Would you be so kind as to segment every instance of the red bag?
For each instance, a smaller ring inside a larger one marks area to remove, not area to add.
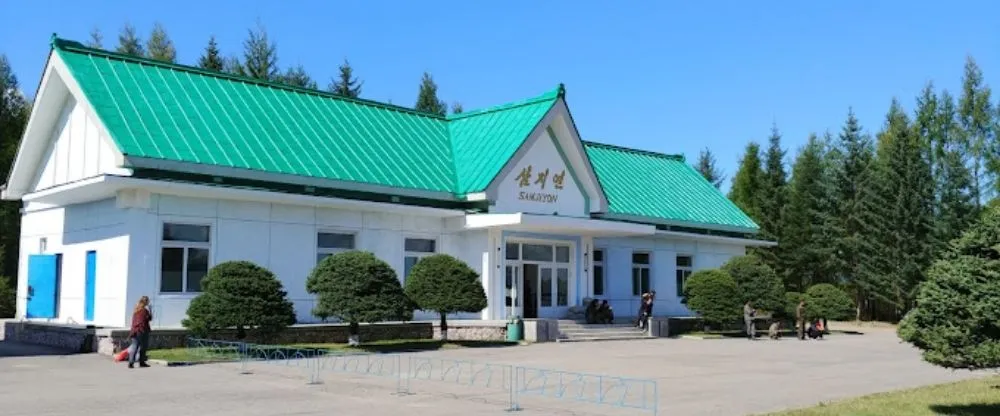
[[[124,361],[128,359],[129,353],[128,349],[125,349],[116,354],[115,353],[114,360],[115,362],[119,362]]]

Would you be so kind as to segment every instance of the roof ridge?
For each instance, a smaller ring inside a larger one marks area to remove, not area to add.
[[[602,147],[607,149],[623,151],[633,153],[679,161],[683,162],[687,160],[683,154],[670,154],[640,149],[632,148],[586,140],[580,140],[586,146]]]
[[[552,100],[562,97],[565,93],[565,89],[562,83],[556,88],[537,96],[494,106],[457,114],[448,115],[446,120],[450,121],[494,112],[507,110],[534,104],[545,101]]]
[[[125,61],[156,66],[241,82],[313,95],[363,105],[395,111],[399,111],[435,119],[446,120],[445,116],[420,111],[415,109],[368,99],[347,97],[325,91],[300,87],[217,71],[208,70],[194,66],[165,62],[143,57],[139,57],[102,49],[88,47],[79,42],[67,39],[62,39],[53,33],[51,43],[52,48],[70,52],[101,55],[110,58]]]

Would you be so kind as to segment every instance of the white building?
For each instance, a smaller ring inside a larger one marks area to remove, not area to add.
[[[313,297],[305,292],[305,280],[319,258],[345,249],[369,250],[395,268],[402,282],[410,266],[427,253],[444,252],[462,259],[480,273],[490,305],[475,317],[500,320],[518,312],[526,318],[560,318],[586,297],[606,299],[624,315],[634,314],[641,291],[658,290],[655,315],[687,315],[677,293],[690,271],[717,266],[750,246],[771,244],[752,238],[759,227],[679,157],[581,141],[567,106],[563,86],[533,99],[444,118],[382,103],[341,98],[323,92],[299,89],[86,48],[78,43],[55,38],[28,125],[2,198],[23,201],[17,315],[32,320],[126,327],[132,306],[142,294],[151,297],[157,327],[178,326],[207,269],[222,261],[244,259],[265,266],[280,276],[302,322],[312,322]],[[519,311],[511,312],[510,297],[516,297]]]

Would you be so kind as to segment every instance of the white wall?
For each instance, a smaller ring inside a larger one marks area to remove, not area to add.
[[[605,295],[597,298],[608,300],[619,316],[634,316],[638,309],[638,297],[632,295],[632,280],[631,273],[633,251],[646,251],[651,253],[651,289],[657,291],[657,299],[654,305],[654,314],[662,316],[688,316],[692,313],[684,306],[676,293],[676,256],[681,255],[692,256],[693,270],[719,267],[730,258],[745,254],[746,248],[742,245],[711,242],[674,238],[594,238],[594,249],[604,249]]]
[[[37,191],[101,174],[116,171],[117,158],[118,154],[109,138],[101,134],[97,123],[89,117],[83,107],[72,96],[68,97],[54,126],[49,143],[32,190]]]
[[[168,195],[153,195],[149,207],[139,221],[144,232],[134,238],[132,274],[135,278],[130,282],[129,295],[130,302],[145,294],[152,298],[155,326],[178,326],[185,315],[188,303],[196,294],[159,294],[160,235],[163,222],[188,222],[212,225],[211,265],[230,260],[247,260],[268,268],[280,278],[293,303],[300,322],[313,322],[317,319],[311,315],[315,297],[306,292],[305,282],[316,263],[316,234],[320,231],[342,231],[356,234],[356,248],[371,252],[394,267],[402,283],[404,266],[404,237],[436,238],[439,252],[446,252],[464,260],[475,270],[482,272],[487,240],[484,233],[449,234],[443,231],[445,221],[440,218],[237,201],[185,198]],[[417,313],[414,320],[435,319],[434,315]],[[478,318],[480,314],[467,314],[455,317]]]
[[[125,214],[115,206],[115,198],[36,211],[32,211],[30,205],[22,217],[21,230],[21,245],[17,295],[17,313],[19,317],[25,316],[28,266],[28,256],[32,254],[62,254],[62,268],[57,318],[49,321],[68,323],[86,323],[84,315],[85,260],[87,251],[96,250],[96,277],[94,321],[89,323],[101,326],[121,326],[125,320],[125,294],[129,244]],[[41,251],[41,239],[45,240],[45,252]]]
[[[562,216],[587,217],[585,196],[572,178],[573,174],[565,163],[554,142],[543,130],[520,159],[511,161],[513,168],[502,180],[497,188],[496,203],[489,212],[504,213],[524,212],[550,215],[556,213]],[[519,176],[530,166],[530,183],[522,188]],[[539,173],[543,173],[547,168],[548,172],[544,185],[535,183]],[[553,181],[554,177],[563,173],[562,189],[558,189]],[[530,195],[542,195],[544,200],[531,200]]]

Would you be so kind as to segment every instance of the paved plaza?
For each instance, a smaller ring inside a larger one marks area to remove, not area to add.
[[[450,350],[424,353],[400,356],[400,361],[451,359],[490,363],[657,380],[660,415],[744,415],[812,405],[823,401],[980,376],[969,372],[952,372],[923,363],[914,349],[898,342],[892,331],[872,329],[864,335],[834,335],[825,340],[803,342],[792,339],[776,341],[661,339],[615,342],[540,344],[526,347]],[[399,388],[398,378],[320,371],[320,383],[310,385],[308,369],[251,362],[247,367],[253,374],[242,374],[238,364],[218,364],[168,368],[159,366],[132,370],[98,355],[30,355],[33,349],[0,343],[0,413],[7,415],[51,415],[140,413],[148,416],[198,414],[218,416],[289,415],[440,415],[503,414],[509,400],[509,389],[503,388],[503,375],[492,382],[477,381],[473,387],[422,379],[409,380],[408,395],[395,394]],[[608,415],[651,414],[647,412],[560,400],[524,396],[517,398],[524,415]]]

